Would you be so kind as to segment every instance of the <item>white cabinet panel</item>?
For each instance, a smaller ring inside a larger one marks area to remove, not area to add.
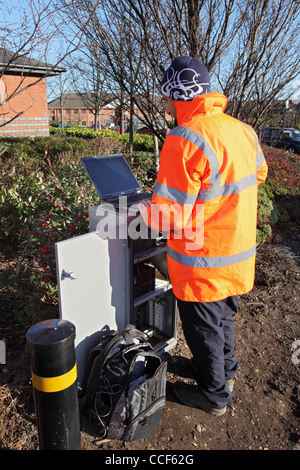
[[[58,288],[60,311],[60,316],[74,324],[76,328],[76,353],[78,372],[78,381],[81,382],[87,355],[89,350],[98,343],[101,333],[113,329],[123,329],[129,321],[128,292],[127,294],[128,284],[126,269],[127,264],[124,260],[125,253],[124,240],[110,240],[100,238],[99,233],[91,232],[84,235],[56,243],[56,261],[58,280]]]

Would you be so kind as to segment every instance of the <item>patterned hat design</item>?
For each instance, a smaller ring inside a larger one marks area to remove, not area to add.
[[[161,83],[161,91],[163,95],[178,101],[190,101],[202,94],[209,93],[210,89],[210,77],[206,68],[200,60],[187,56],[183,56],[175,59],[165,73]]]

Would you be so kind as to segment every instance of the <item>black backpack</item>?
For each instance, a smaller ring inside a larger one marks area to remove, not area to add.
[[[114,439],[126,441],[134,441],[148,437],[156,428],[160,421],[162,415],[166,397],[166,376],[167,362],[153,350],[146,335],[132,325],[128,325],[123,331],[112,332],[102,337],[100,342],[90,353],[87,368],[86,378],[83,384],[83,390],[84,396],[80,399],[83,404],[83,409],[89,421],[91,429],[95,435],[103,439]]]

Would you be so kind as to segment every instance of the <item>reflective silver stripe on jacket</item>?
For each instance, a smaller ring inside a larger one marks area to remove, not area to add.
[[[167,252],[170,257],[177,262],[185,266],[197,268],[215,268],[229,266],[245,261],[249,259],[255,255],[256,249],[256,245],[247,250],[238,254],[220,257],[206,257],[192,256],[179,253],[173,249],[168,246],[167,248]]]
[[[257,173],[243,177],[239,181],[231,183],[227,183],[221,186],[220,183],[219,162],[217,156],[204,138],[204,137],[194,131],[182,126],[179,126],[170,131],[169,135],[176,135],[181,137],[196,145],[201,149],[208,159],[211,167],[211,174],[209,179],[211,187],[210,189],[200,189],[197,200],[206,201],[222,196],[233,194],[237,194],[250,187],[257,185]],[[264,163],[264,156],[262,152],[259,152],[259,145],[257,136],[251,128],[246,123],[241,123],[250,131],[254,138],[256,149],[256,170]],[[184,193],[187,200],[189,196]],[[177,198],[173,200],[180,202]]]
[[[239,181],[225,184],[221,186],[210,189],[200,189],[198,195],[193,195],[185,193],[181,191],[160,183],[156,183],[154,193],[159,196],[173,201],[179,203],[183,205],[189,205],[193,206],[196,199],[199,201],[208,201],[218,197],[241,193],[244,190],[250,187],[257,185],[257,174],[255,173],[252,175],[246,176],[240,179]]]
[[[256,164],[256,169],[260,168],[260,167],[264,162],[264,156],[262,152],[261,152],[257,155]]]
[[[247,124],[243,122],[242,123],[251,133],[255,140],[256,150],[256,169],[257,169],[263,164],[264,160],[264,156],[262,152],[260,151],[259,153],[259,145],[258,138],[256,134],[252,128]]]
[[[161,183],[156,182],[154,192],[155,195],[165,198],[184,205],[191,205],[193,206],[198,195],[194,194],[189,194],[166,185]]]
[[[197,198],[197,200],[203,201],[207,201],[221,196],[225,196],[233,194],[237,194],[250,187],[257,185],[257,174],[256,172],[250,176],[246,176],[242,178],[237,182],[229,183],[223,185],[219,187],[205,190],[206,189],[201,189]]]
[[[206,156],[210,164],[211,169],[211,173],[209,179],[211,187],[217,187],[220,185],[220,181],[221,177],[219,171],[219,161],[217,156],[204,137],[200,134],[188,128],[181,126],[177,126],[169,132],[168,136],[176,135],[181,137],[197,146]]]

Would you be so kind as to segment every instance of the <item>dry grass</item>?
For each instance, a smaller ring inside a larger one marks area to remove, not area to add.
[[[25,410],[25,406],[24,399],[27,394],[27,401],[28,399],[28,392],[32,393],[32,386],[21,389],[19,387],[18,390],[7,385],[0,386],[0,449],[21,450],[33,450],[37,449],[37,442],[38,438],[34,419],[35,421],[34,414],[29,415]]]

